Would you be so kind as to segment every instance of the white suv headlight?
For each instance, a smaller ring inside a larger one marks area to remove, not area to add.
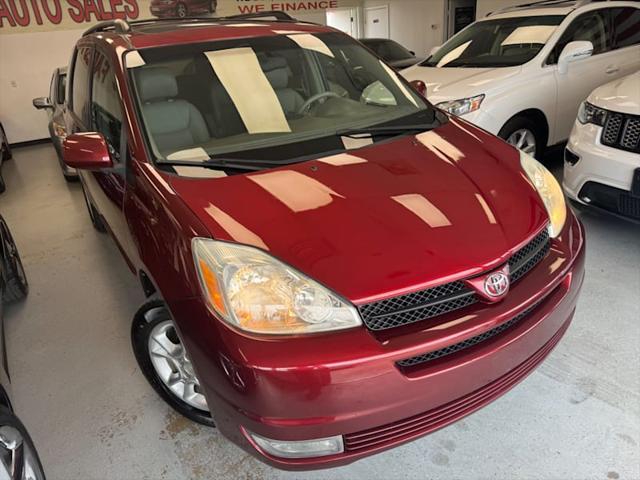
[[[318,283],[257,248],[202,238],[193,238],[192,245],[194,257],[204,295],[210,307],[226,322],[243,330],[265,334],[298,334],[345,329],[362,325],[362,321],[355,307]]]
[[[476,96],[467,98],[450,101],[442,102],[435,106],[450,113],[459,116],[478,110],[480,107],[486,95],[482,94]]]
[[[549,216],[550,221],[549,228],[549,233],[552,238],[556,237],[560,232],[565,224],[567,211],[563,192],[559,184],[555,178],[544,166],[531,156],[519,150],[521,164],[529,179],[538,192],[545,206]]]
[[[600,126],[604,126],[607,116],[607,111],[591,104],[586,101],[581,103],[578,113],[577,118],[580,123],[585,124],[589,123]]]

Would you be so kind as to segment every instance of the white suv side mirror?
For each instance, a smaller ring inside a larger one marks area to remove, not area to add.
[[[592,42],[588,41],[572,41],[566,45],[560,54],[558,61],[558,71],[562,74],[566,74],[568,70],[568,64],[578,60],[586,58],[591,56],[594,48]]]
[[[443,45],[438,45],[433,47],[432,47],[429,53],[430,56],[434,55],[441,47]]]

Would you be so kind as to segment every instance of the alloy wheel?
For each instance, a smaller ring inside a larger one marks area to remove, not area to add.
[[[4,468],[7,478],[21,480],[44,480],[44,475],[31,447],[17,428],[9,425],[0,426],[0,468]]]
[[[507,139],[507,143],[511,144],[520,150],[530,155],[535,156],[536,152],[536,140],[535,136],[533,132],[524,128],[513,131]]]
[[[203,411],[209,411],[205,397],[201,390],[199,381],[195,374],[193,367],[179,338],[171,320],[167,320],[157,324],[150,333],[148,342],[149,352],[152,364],[159,378],[174,395],[189,405]],[[158,309],[151,309],[144,315],[154,315]]]

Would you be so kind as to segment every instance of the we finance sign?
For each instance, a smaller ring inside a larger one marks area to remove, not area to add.
[[[257,13],[275,10],[287,12],[293,16],[297,13],[311,12],[359,5],[361,1],[353,0],[287,1],[265,0],[0,0],[0,34],[7,34],[46,31],[57,29],[77,29],[86,28],[98,22],[118,19],[129,20],[137,20],[157,18],[177,18],[187,16],[207,17],[226,16],[238,14]]]

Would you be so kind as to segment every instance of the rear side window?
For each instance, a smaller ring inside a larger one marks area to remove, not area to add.
[[[66,74],[61,74],[59,77],[57,87],[57,99],[58,99],[57,103],[59,104],[63,104],[65,100],[66,82]]]
[[[82,121],[86,121],[88,117],[89,91],[89,78],[92,53],[92,49],[86,47],[78,49],[74,63],[72,87],[72,108],[74,112]]]
[[[614,48],[622,48],[640,44],[640,9],[628,7],[626,8],[619,8],[611,9],[614,41]]]
[[[111,148],[111,152],[115,159],[118,157],[120,150],[120,139],[122,123],[122,113],[116,79],[112,66],[106,57],[101,52],[96,52],[92,78],[91,117],[92,128],[103,135]]]
[[[50,87],[49,98],[52,103],[57,103],[56,92],[55,88],[56,84],[55,79],[56,81],[56,73],[54,73],[51,78]]]
[[[590,41],[593,45],[593,56],[611,50],[611,29],[607,10],[598,10],[585,13],[574,19],[565,31],[556,45],[551,55],[548,63],[557,63],[560,54],[567,44],[574,41]]]

